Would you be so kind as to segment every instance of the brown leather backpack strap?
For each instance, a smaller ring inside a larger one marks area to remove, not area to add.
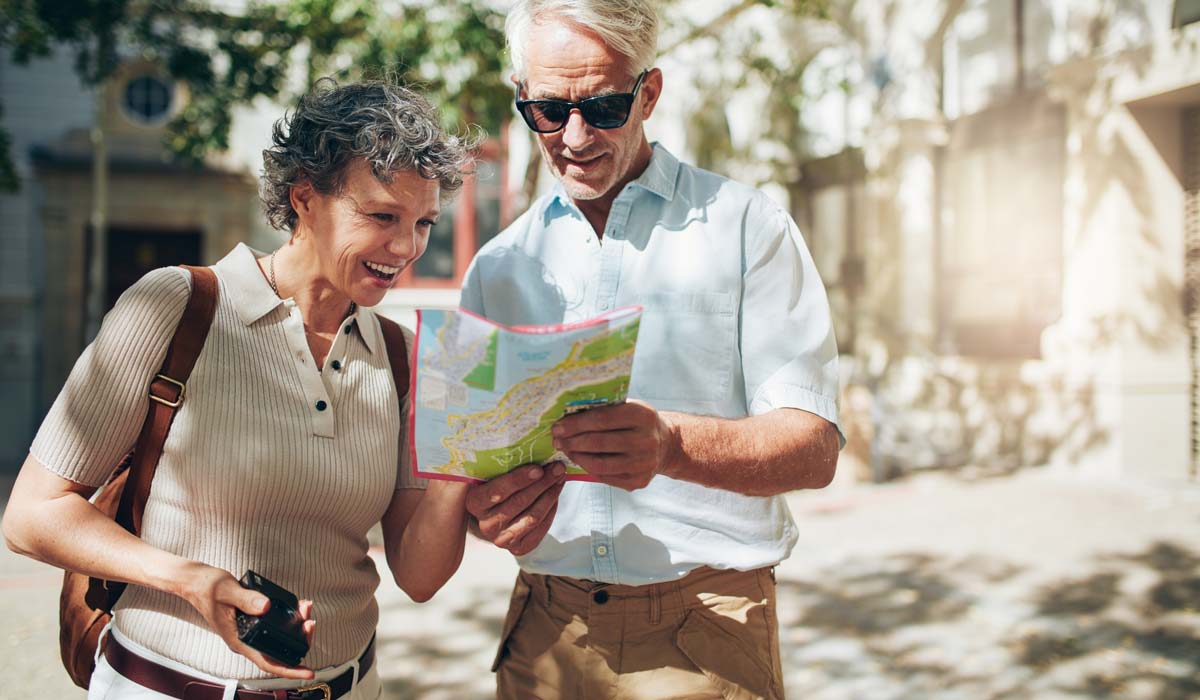
[[[402,328],[395,322],[380,315],[376,314],[383,334],[391,368],[396,387],[399,402],[403,402],[408,393],[410,384],[410,375],[407,345]]]
[[[185,397],[186,384],[205,343],[215,313],[219,286],[215,273],[207,267],[181,266],[192,274],[192,293],[168,348],[160,373],[151,381],[148,413],[134,450],[129,475],[115,520],[132,533],[140,534],[142,517],[156,468],[173,419]]]

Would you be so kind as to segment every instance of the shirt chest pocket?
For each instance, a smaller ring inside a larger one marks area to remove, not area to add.
[[[737,342],[737,302],[733,292],[689,292],[656,291],[639,295],[638,301],[644,308],[631,382],[632,398],[702,401],[718,401],[727,396],[730,389]]]

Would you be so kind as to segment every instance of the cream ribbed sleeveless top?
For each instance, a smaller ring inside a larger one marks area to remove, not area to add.
[[[258,270],[254,251],[241,244],[214,267],[220,282],[220,296],[210,333],[187,386],[186,397],[169,433],[144,512],[142,539],[159,548],[227,570],[237,578],[250,568],[314,603],[318,628],[305,664],[317,669],[351,660],[371,638],[379,615],[374,593],[380,579],[368,552],[367,532],[384,514],[395,488],[421,486],[411,476],[397,396],[378,319],[365,308],[346,321],[319,373],[306,343],[299,311],[291,300],[280,301]],[[97,338],[82,354],[34,440],[30,453],[51,471],[81,484],[100,485],[135,442],[148,407],[147,387],[158,370],[190,292],[191,276],[178,267],[151,271],[124,294],[104,320]],[[131,585],[116,605],[115,624],[130,640],[199,670],[224,678],[259,679],[267,676],[247,659],[230,651],[188,603],[172,595]]]

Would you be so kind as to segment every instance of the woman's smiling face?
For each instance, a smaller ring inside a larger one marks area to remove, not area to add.
[[[329,194],[317,193],[309,184],[296,187],[293,196],[301,227],[311,235],[318,258],[319,275],[338,292],[361,306],[368,307],[380,302],[399,274],[421,256],[426,248],[430,231],[439,216],[440,188],[437,179],[428,179],[412,169],[394,172],[390,183],[381,182],[375,177],[366,161],[360,160],[348,166],[341,191]]]

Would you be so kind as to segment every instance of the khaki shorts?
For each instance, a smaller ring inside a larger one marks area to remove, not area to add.
[[[774,582],[771,568],[744,572],[703,567],[674,582],[641,586],[623,586],[521,572],[516,582],[493,670],[497,672],[497,697],[502,700],[751,700],[756,699],[783,700]]]

